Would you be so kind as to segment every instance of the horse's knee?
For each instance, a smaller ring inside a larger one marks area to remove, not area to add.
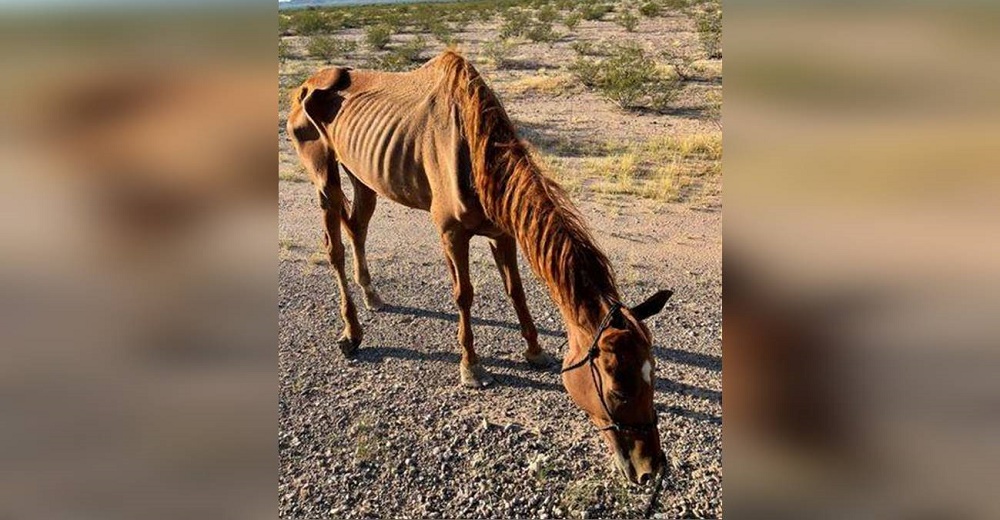
[[[471,307],[473,296],[473,292],[472,287],[465,287],[458,285],[454,288],[453,293],[454,301],[459,308],[464,309]]]

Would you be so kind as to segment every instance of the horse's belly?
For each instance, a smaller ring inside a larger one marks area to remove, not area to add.
[[[404,149],[387,150],[383,153],[366,150],[364,154],[354,150],[338,151],[338,160],[355,176],[363,183],[380,195],[402,205],[418,209],[429,210],[432,198],[432,190],[423,166],[414,153]]]

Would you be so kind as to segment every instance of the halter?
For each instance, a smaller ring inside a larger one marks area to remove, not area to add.
[[[626,425],[615,420],[603,395],[603,382],[598,368],[595,363],[599,353],[598,341],[603,332],[609,327],[615,314],[620,312],[623,306],[621,302],[608,298],[611,308],[602,321],[594,336],[592,344],[584,358],[562,369],[560,373],[565,373],[589,364],[590,372],[596,388],[601,405],[607,415],[609,425],[602,427],[598,427],[598,431],[612,430],[622,432],[642,433],[655,430],[659,419],[655,413],[651,423]]]

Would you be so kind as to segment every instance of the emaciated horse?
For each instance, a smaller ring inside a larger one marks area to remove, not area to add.
[[[353,243],[356,282],[363,288],[365,305],[376,310],[383,304],[372,284],[365,255],[367,228],[379,195],[409,207],[428,211],[439,232],[454,288],[453,295],[459,311],[458,339],[461,349],[460,377],[464,386],[483,387],[493,383],[474,350],[470,311],[473,295],[468,263],[470,237],[487,236],[527,344],[524,356],[530,364],[546,368],[554,360],[539,347],[537,331],[527,307],[517,264],[518,244],[535,273],[544,281],[560,310],[567,328],[568,346],[562,376],[564,385],[577,405],[587,412],[612,452],[619,469],[632,482],[644,482],[657,472],[664,460],[653,403],[655,365],[651,334],[642,321],[661,310],[672,293],[662,290],[634,308],[622,307],[612,268],[563,190],[540,172],[494,93],[468,60],[449,50],[414,71],[399,74],[331,67],[314,74],[293,95],[287,130],[316,187],[325,222],[327,251],[338,280],[345,328],[338,345],[349,356],[361,343],[362,331],[347,285],[341,226]],[[342,167],[354,188],[353,204],[347,201],[341,188],[338,166]]]

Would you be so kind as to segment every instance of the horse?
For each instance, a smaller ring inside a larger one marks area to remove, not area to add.
[[[362,290],[366,307],[378,310],[383,304],[372,282],[365,252],[367,229],[379,196],[411,208],[427,211],[438,230],[453,285],[453,297],[458,310],[459,375],[462,385],[479,389],[495,382],[474,351],[470,309],[474,294],[469,272],[469,241],[474,235],[487,238],[527,346],[522,355],[531,366],[548,368],[556,361],[538,345],[538,334],[526,302],[517,263],[517,247],[521,248],[533,271],[545,283],[565,322],[568,348],[563,362],[562,381],[572,399],[588,415],[608,447],[619,470],[631,482],[642,483],[653,477],[665,461],[653,404],[655,362],[650,331],[642,321],[661,311],[673,292],[662,289],[634,307],[622,305],[612,267],[563,189],[540,170],[499,100],[473,65],[459,54],[449,49],[413,71],[397,73],[330,67],[318,71],[292,92],[287,130],[297,154],[315,184],[325,227],[325,247],[339,287],[341,313],[345,326],[337,344],[346,356],[354,353],[362,339],[362,329],[348,288],[341,228],[352,242],[355,280]],[[353,186],[353,200],[348,202],[342,189],[339,167]]]

